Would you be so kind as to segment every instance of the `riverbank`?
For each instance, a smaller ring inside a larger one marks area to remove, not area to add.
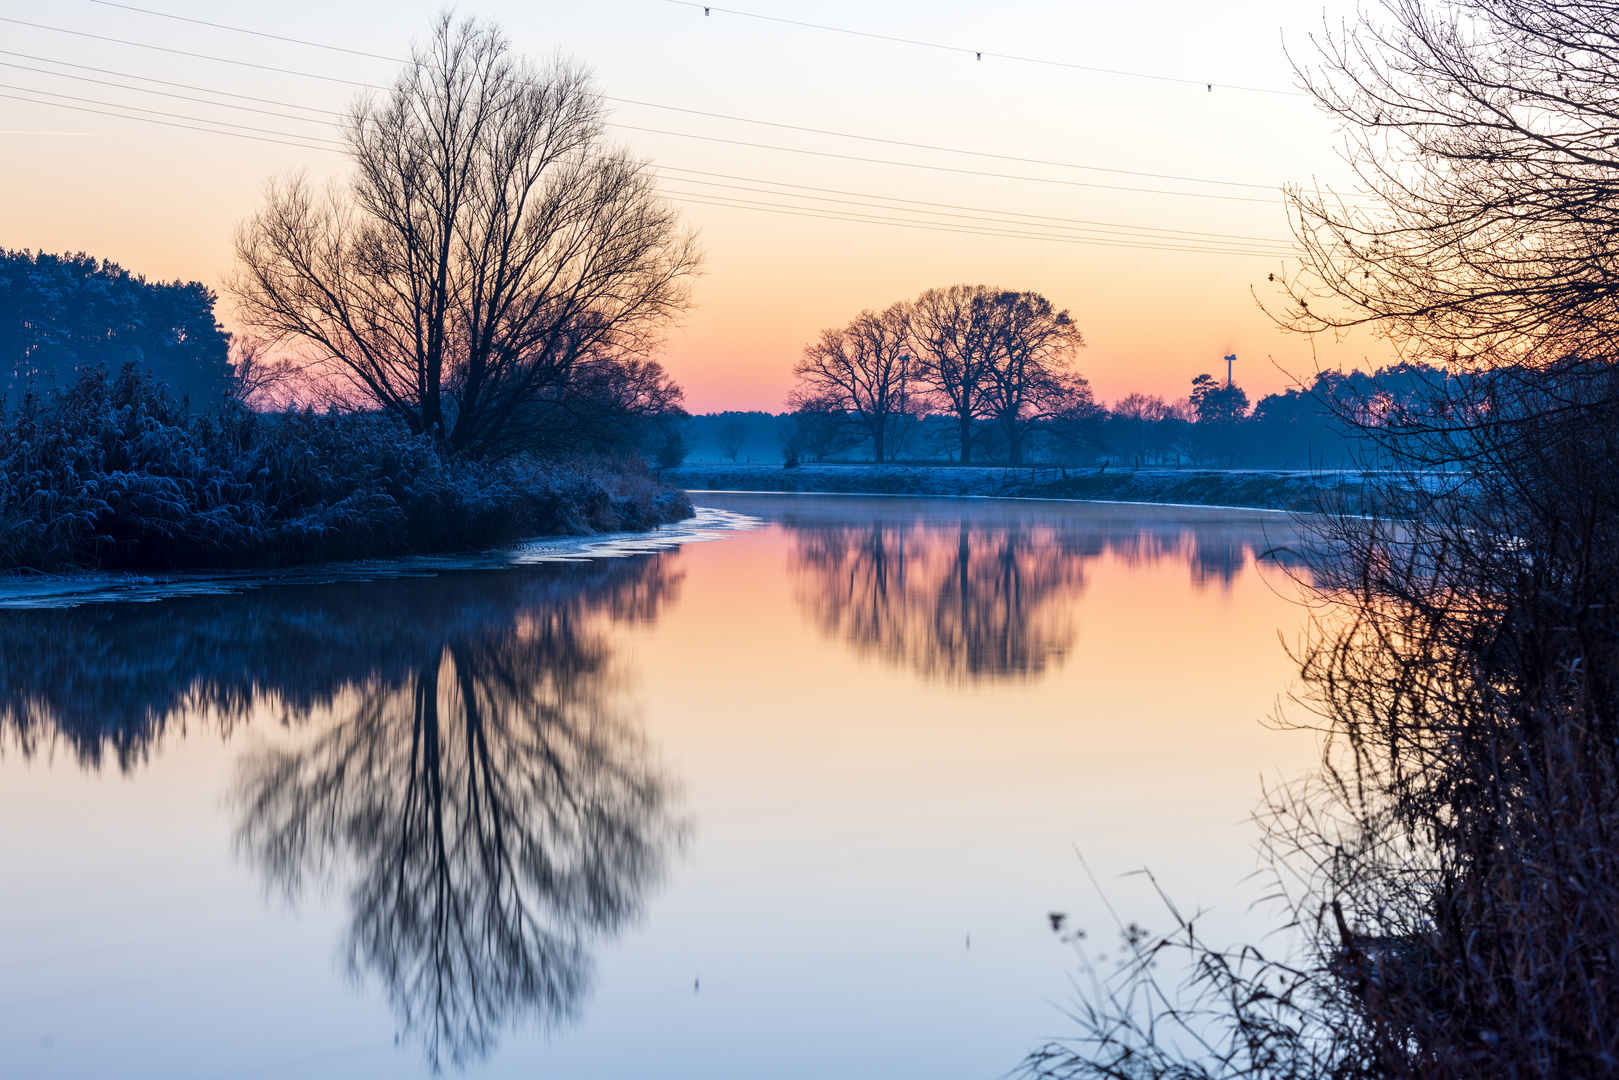
[[[1271,470],[1143,469],[1024,467],[805,464],[791,469],[769,465],[739,464],[704,464],[663,470],[662,480],[694,492],[722,490],[740,491],[1064,499],[1242,507],[1273,510],[1310,511],[1326,505],[1358,504],[1375,474],[1356,471],[1319,472]]]
[[[0,423],[0,571],[248,569],[483,550],[541,537],[643,530],[687,518],[693,509],[684,491],[661,482],[635,460],[548,460],[526,455],[491,462],[442,453],[430,438],[410,433],[383,415],[291,410],[266,415],[226,401],[217,411],[194,413],[130,365],[117,376],[89,373],[66,391],[30,401]]]

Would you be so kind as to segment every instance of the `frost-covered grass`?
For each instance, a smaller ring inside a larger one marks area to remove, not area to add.
[[[1056,467],[922,466],[898,465],[803,465],[792,469],[763,465],[697,465],[664,471],[664,479],[692,490],[728,490],[1044,498],[1211,505],[1286,510],[1310,510],[1360,499],[1366,491],[1365,476],[1358,471],[1328,472],[1258,470],[1067,468]]]
[[[648,528],[690,515],[690,501],[633,465],[550,463],[522,459],[496,464],[442,457],[427,438],[413,436],[383,417],[297,411],[261,415],[235,405],[194,417],[130,365],[115,377],[91,372],[64,392],[24,401],[0,425],[0,570],[171,569],[190,567],[270,567],[312,562],[481,549],[538,536]]]

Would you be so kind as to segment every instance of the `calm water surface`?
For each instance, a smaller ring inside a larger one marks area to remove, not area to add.
[[[1049,912],[1064,911],[1105,951],[1117,933],[1079,858],[1081,852],[1120,914],[1159,927],[1163,911],[1136,869],[1146,865],[1184,908],[1208,907],[1207,934],[1255,930],[1251,812],[1264,777],[1292,775],[1315,760],[1313,737],[1264,724],[1294,675],[1283,646],[1304,624],[1284,563],[1293,528],[1281,514],[1122,505],[702,494],[711,526],[673,550],[520,566],[416,564],[408,575],[152,584],[134,601],[0,611],[0,1069],[4,1077],[399,1077],[441,1072],[481,1077],[1000,1077],[1045,1038],[1063,1034],[1074,958],[1050,931]]]

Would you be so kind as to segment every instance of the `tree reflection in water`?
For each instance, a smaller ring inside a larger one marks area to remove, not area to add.
[[[7,613],[0,634],[20,644],[31,631],[59,660],[29,673],[22,666],[32,647],[4,663],[0,719],[27,754],[62,739],[88,764],[112,747],[127,770],[178,720],[205,715],[230,726],[271,704],[297,729],[286,745],[259,748],[241,760],[233,796],[239,849],[274,888],[294,898],[312,884],[345,886],[352,917],[344,949],[351,974],[382,983],[403,1028],[421,1040],[430,1066],[464,1065],[489,1053],[504,1030],[526,1022],[547,1026],[574,1017],[591,978],[591,947],[637,917],[682,831],[672,786],[649,761],[646,746],[616,704],[622,689],[605,622],[652,619],[678,584],[664,560],[649,558],[491,574],[263,590],[249,595],[110,608]]]
[[[1082,588],[1083,563],[1056,549],[1055,538],[1046,529],[984,528],[962,520],[951,528],[881,521],[855,526],[796,527],[791,563],[800,602],[822,630],[930,678],[962,682],[991,677],[1029,677],[1061,661],[1074,642],[1075,630],[1069,606],[1050,602],[1061,590]]]
[[[794,509],[781,518],[794,541],[789,563],[799,604],[822,632],[930,679],[963,683],[991,679],[1029,679],[1063,663],[1077,639],[1076,604],[1085,587],[1087,564],[1108,554],[1133,567],[1173,558],[1185,562],[1198,589],[1216,583],[1226,589],[1262,553],[1295,563],[1285,550],[1275,552],[1251,513],[1226,519],[1209,511],[1190,521],[1158,508],[1133,507],[1115,512],[1044,511],[1023,503],[995,509],[975,505],[954,510],[899,504],[853,526],[833,501],[820,508]],[[1278,534],[1292,534],[1286,519],[1272,524]]]

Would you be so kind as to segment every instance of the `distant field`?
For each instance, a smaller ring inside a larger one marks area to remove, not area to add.
[[[1233,506],[1298,511],[1317,509],[1324,497],[1334,503],[1361,496],[1369,474],[1356,471],[1313,472],[1272,470],[1008,468],[1004,467],[806,464],[790,469],[777,465],[703,464],[664,470],[663,479],[692,491],[715,490],[1044,498]]]

